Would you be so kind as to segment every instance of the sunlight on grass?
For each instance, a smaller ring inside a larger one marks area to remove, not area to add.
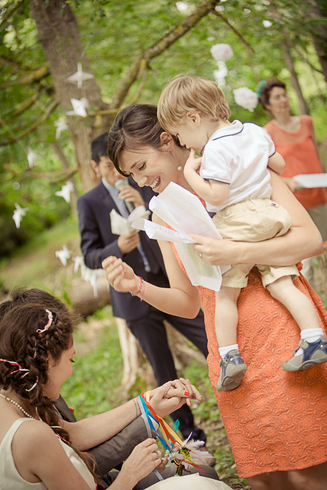
[[[87,319],[90,324],[93,319],[101,319],[108,316],[108,324],[97,333],[97,344],[95,348],[88,353],[81,356],[75,355],[74,373],[63,385],[61,392],[64,397],[75,410],[77,418],[82,418],[109,410],[121,404],[117,397],[121,387],[122,371],[122,357],[116,325],[112,320],[111,307],[107,307]],[[76,345],[78,343],[88,342],[88,340],[77,331],[74,336]]]
[[[64,242],[68,248],[73,249],[75,255],[80,255],[79,242],[80,238],[76,221],[72,217],[66,221],[59,223],[50,229],[43,232],[32,240],[27,244],[17,249],[10,259],[5,259],[0,262],[0,273],[2,283],[9,289],[20,287],[36,287],[52,291],[51,286],[47,282],[47,277],[61,268],[61,264],[59,260],[55,255],[55,251],[61,249]]]

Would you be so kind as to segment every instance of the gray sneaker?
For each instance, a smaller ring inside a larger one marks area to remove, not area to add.
[[[294,352],[294,354],[301,348],[303,349],[303,353],[297,356],[294,355],[293,357],[287,361],[284,362],[282,366],[285,371],[289,372],[293,372],[307,369],[313,366],[327,362],[327,341],[325,337],[321,335],[320,339],[314,342],[308,342],[304,340],[300,340],[299,346]]]
[[[235,349],[232,350],[225,356],[220,360],[220,366],[221,368],[220,377],[216,386],[216,391],[221,392],[228,391],[236,389],[240,384],[242,378],[247,370],[247,366],[240,354],[239,350]]]

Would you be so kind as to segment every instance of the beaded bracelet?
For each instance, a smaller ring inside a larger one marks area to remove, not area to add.
[[[138,291],[135,294],[131,293],[133,297],[134,296],[139,296],[137,295],[141,294],[140,299],[141,303],[143,300],[144,293],[145,289],[145,285],[144,280],[142,277],[138,276],[136,276],[140,279],[140,283]]]

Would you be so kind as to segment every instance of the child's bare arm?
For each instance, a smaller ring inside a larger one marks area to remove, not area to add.
[[[281,175],[283,172],[285,168],[285,162],[284,158],[277,152],[269,158],[268,163],[268,167],[279,175]]]
[[[229,185],[225,183],[218,182],[213,180],[205,180],[198,174],[198,170],[201,164],[201,158],[197,158],[193,149],[191,149],[190,155],[185,165],[184,170],[184,175],[187,181],[194,191],[203,199],[211,204],[215,206],[219,206],[224,203],[227,197],[229,189]]]

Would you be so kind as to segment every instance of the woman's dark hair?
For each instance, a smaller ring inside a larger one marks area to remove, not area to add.
[[[69,349],[73,343],[74,316],[62,302],[48,293],[38,289],[26,290],[22,289],[14,292],[11,299],[0,304],[0,387],[6,390],[13,389],[21,399],[25,399],[35,408],[40,419],[51,427],[62,438],[70,443],[70,437],[67,431],[60,427],[58,413],[54,406],[54,401],[43,395],[43,387],[48,382],[49,354],[54,361],[59,361],[63,352]],[[50,311],[52,315],[52,321],[50,327],[46,330],[41,332],[49,321],[49,316],[46,310]],[[92,472],[85,455],[75,449]]]
[[[267,105],[269,105],[270,94],[272,90],[274,87],[278,87],[282,88],[286,90],[286,86],[285,83],[276,78],[272,78],[272,79],[267,80],[267,82],[261,89],[259,100],[264,109],[267,109]]]
[[[146,146],[150,146],[157,150],[163,145],[160,137],[164,130],[159,123],[157,117],[157,106],[146,104],[136,104],[125,108],[118,113],[109,132],[108,147],[108,155],[118,172],[125,176],[130,175],[123,172],[119,165],[119,156],[122,151],[134,151]],[[181,146],[176,138],[172,136],[177,145]]]

